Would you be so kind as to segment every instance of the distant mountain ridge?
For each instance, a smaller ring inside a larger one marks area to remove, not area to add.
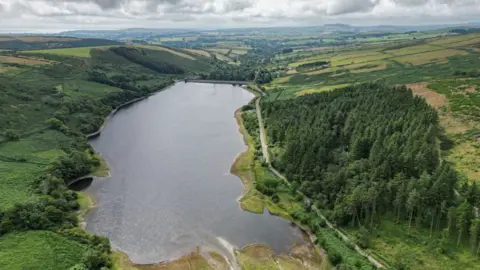
[[[103,46],[118,45],[122,44],[121,42],[110,40],[94,38],[83,38],[69,37],[55,36],[25,35],[21,36],[15,35],[17,36],[0,36],[0,50],[33,50],[46,49],[63,48],[84,47]]]
[[[471,22],[473,23],[455,24],[412,25],[384,25],[358,26],[340,23],[326,24],[322,26],[284,27],[263,27],[216,29],[179,29],[145,28],[134,28],[114,30],[77,30],[61,32],[57,36],[84,38],[98,38],[114,40],[124,40],[147,39],[159,37],[167,37],[177,35],[196,35],[208,33],[224,32],[241,33],[249,33],[260,32],[270,34],[285,34],[298,33],[299,31],[312,32],[327,31],[350,32],[354,33],[365,32],[395,32],[418,31],[424,31],[458,27],[462,28],[469,27],[480,27],[480,22]]]

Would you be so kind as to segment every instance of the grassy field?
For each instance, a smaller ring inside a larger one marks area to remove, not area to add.
[[[107,49],[113,46],[96,46],[94,47],[83,47],[59,49],[51,49],[39,50],[25,51],[21,53],[23,53],[29,54],[27,53],[40,54],[49,54],[65,56],[69,56],[85,58],[90,58],[90,53],[92,49]]]
[[[328,86],[335,88],[336,85],[344,85],[381,79],[385,80],[394,84],[431,81],[435,78],[445,78],[452,77],[454,69],[478,69],[478,64],[475,64],[480,54],[474,51],[464,48],[464,42],[478,39],[478,34],[458,36],[449,36],[439,39],[428,39],[422,42],[415,41],[409,44],[394,45],[393,43],[365,45],[360,50],[354,47],[347,47],[341,50],[324,52],[317,55],[298,60],[294,58],[286,58],[285,54],[278,54],[278,65],[287,65],[294,68],[302,64],[320,61],[330,61],[330,67],[304,70],[298,69],[291,75],[276,79],[264,87],[271,93],[270,100],[296,97],[298,92],[302,94],[311,92],[329,90]],[[455,44],[455,42],[463,42],[457,46],[453,45],[446,48],[441,44]]]
[[[22,233],[11,233],[0,238],[0,269],[19,270],[35,269],[64,270],[69,268],[76,264],[81,258],[85,250],[83,246],[78,243],[69,240],[52,232],[42,231],[31,231]]]
[[[197,59],[188,54],[184,53],[180,50],[173,50],[173,49],[161,46],[159,46],[145,45],[137,44],[133,46],[135,47],[142,48],[153,50],[165,51],[170,53],[176,55],[192,60],[196,60]]]
[[[24,57],[6,56],[0,56],[0,63],[9,64],[13,64],[32,65],[41,65],[53,63],[50,61],[46,61],[48,60],[43,59],[28,57]]]
[[[468,248],[460,247],[456,247],[454,243],[456,239],[452,239],[449,253],[444,254],[438,253],[440,234],[436,234],[430,237],[428,230],[417,230],[416,228],[408,229],[408,224],[396,224],[390,220],[384,219],[381,223],[371,241],[371,248],[367,251],[380,256],[391,266],[398,265],[401,261],[406,265],[407,269],[417,270],[424,269],[429,270],[437,269],[441,270],[458,269],[480,269],[480,265],[478,263],[478,259],[472,256]],[[355,230],[346,230],[354,235],[359,232]],[[432,238],[437,240],[432,241]]]
[[[459,50],[453,50],[450,49],[446,50],[431,51],[413,54],[400,56],[392,59],[395,61],[405,64],[420,65],[436,63],[443,63],[448,62],[448,57],[458,55],[465,55],[469,53]]]
[[[106,85],[93,82],[84,81],[80,80],[63,80],[56,88],[59,93],[62,93],[72,99],[78,99],[87,97],[88,98],[97,99],[101,99],[107,94],[119,92],[120,90],[119,88],[113,87]]]
[[[185,51],[195,54],[196,54],[207,57],[211,57],[211,54],[207,51],[196,49],[185,49]]]
[[[301,95],[310,94],[314,93],[321,92],[331,91],[335,89],[342,88],[349,86],[351,84],[341,84],[337,85],[331,85],[318,88],[304,90],[294,93],[299,96]]]

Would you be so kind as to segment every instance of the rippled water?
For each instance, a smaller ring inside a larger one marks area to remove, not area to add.
[[[122,250],[136,263],[153,263],[179,257],[199,246],[212,248],[227,254],[226,245],[238,247],[254,243],[266,243],[278,252],[286,252],[296,243],[302,241],[300,232],[287,221],[269,214],[257,215],[241,210],[237,201],[243,190],[243,186],[239,178],[228,173],[236,156],[246,148],[234,118],[234,111],[251,100],[253,95],[239,87],[224,85],[177,83],[168,89],[118,112],[110,121],[100,136],[90,141],[93,147],[102,154],[110,165],[112,176],[106,179],[96,179],[87,190],[99,205],[87,215],[87,231],[109,237],[114,248]]]

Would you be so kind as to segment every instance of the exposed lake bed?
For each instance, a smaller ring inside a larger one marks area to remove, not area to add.
[[[130,261],[136,264],[153,264],[178,258],[199,250],[209,253],[215,251],[231,260],[233,251],[252,244],[265,244],[275,253],[289,254],[294,247],[306,244],[301,230],[288,221],[268,213],[254,214],[242,210],[236,199],[243,194],[244,187],[238,177],[231,174],[230,169],[235,158],[246,148],[233,115],[235,110],[249,102],[254,96],[243,88],[226,85],[178,83],[167,89],[118,112],[109,122],[100,136],[90,140],[91,145],[108,161],[112,176],[94,181],[86,191],[98,205],[86,215],[87,231],[107,236],[114,247],[128,255]]]

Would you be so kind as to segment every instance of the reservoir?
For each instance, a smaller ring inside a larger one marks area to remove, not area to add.
[[[228,245],[238,248],[255,243],[266,243],[277,252],[287,252],[297,243],[303,242],[301,232],[287,221],[266,212],[262,216],[242,211],[237,200],[244,190],[240,178],[230,174],[230,168],[237,155],[246,149],[234,116],[235,110],[248,103],[254,96],[249,92],[236,86],[190,83],[178,83],[163,91],[121,110],[110,120],[100,136],[89,141],[91,145],[103,156],[110,166],[111,177],[95,179],[86,191],[96,201],[97,207],[91,210],[86,217],[88,232],[108,236],[113,247],[126,253],[133,262],[139,264],[155,263],[180,257],[198,247],[216,250],[228,257]]]

